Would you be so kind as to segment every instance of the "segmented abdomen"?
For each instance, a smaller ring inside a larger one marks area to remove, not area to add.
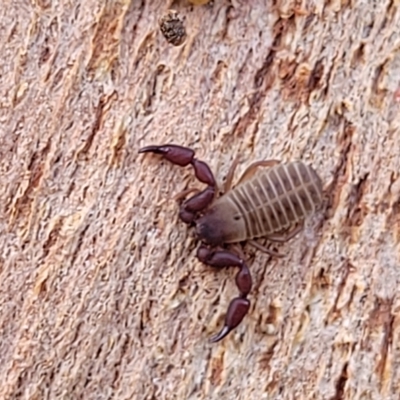
[[[312,167],[297,161],[285,164],[280,164],[271,168],[261,168],[248,180],[225,195],[234,203],[245,222],[247,239],[262,237],[285,230],[303,220],[315,211],[322,202],[322,181]]]

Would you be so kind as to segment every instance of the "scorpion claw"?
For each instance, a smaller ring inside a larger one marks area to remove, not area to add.
[[[165,159],[177,165],[181,166],[185,166],[189,164],[193,161],[194,153],[192,149],[172,144],[166,145],[152,145],[144,147],[139,149],[139,153],[143,153],[150,152],[157,154],[163,155]]]
[[[235,328],[240,324],[244,317],[247,313],[250,307],[250,302],[247,298],[237,297],[232,300],[228,308],[225,320],[225,324],[221,331],[210,339],[213,343],[220,341],[225,337]]]
[[[144,153],[148,152],[161,153],[162,155],[163,151],[161,150],[161,146],[150,145],[139,149],[139,153]]]
[[[219,333],[211,337],[210,340],[211,343],[215,343],[221,340],[226,336],[228,335],[231,330],[232,329],[227,326],[224,326]]]

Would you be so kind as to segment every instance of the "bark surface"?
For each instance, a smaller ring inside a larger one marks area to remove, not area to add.
[[[368,1],[214,0],[213,4],[195,6],[183,1],[172,5],[162,0],[122,1],[4,1],[0,8],[0,89],[1,188],[0,195],[0,399],[345,399],[398,399],[400,388],[400,21],[399,1],[390,0]],[[207,339],[221,328],[229,301],[237,295],[233,270],[214,271],[194,258],[198,244],[193,231],[178,220],[178,207],[172,196],[189,187],[198,186],[191,168],[179,168],[152,156],[137,155],[140,146],[172,142],[195,148],[198,158],[208,162],[221,185],[235,156],[241,156],[238,174],[252,161],[275,158],[285,161],[300,158],[317,168],[326,186],[328,210],[316,216],[297,238],[275,247],[286,255],[280,260],[244,246],[254,281],[251,310],[241,325],[221,343],[211,345]],[[171,6],[185,17],[186,43],[177,47],[168,43],[159,30],[158,20]]]

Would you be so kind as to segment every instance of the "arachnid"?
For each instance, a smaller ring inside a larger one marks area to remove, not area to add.
[[[182,203],[179,213],[180,219],[186,223],[195,225],[197,237],[203,242],[198,249],[197,258],[205,264],[216,268],[237,267],[236,283],[240,295],[231,301],[226,314],[224,326],[218,334],[211,338],[212,343],[222,339],[242,322],[250,307],[250,302],[247,297],[252,287],[252,279],[249,269],[244,260],[234,253],[221,247],[226,244],[232,244],[247,241],[260,250],[275,256],[283,256],[257,243],[256,239],[263,237],[276,242],[284,242],[294,237],[302,229],[304,220],[321,206],[323,199],[322,181],[314,169],[301,161],[282,163],[277,160],[265,160],[252,163],[245,171],[234,188],[231,181],[237,164],[237,159],[233,164],[227,176],[223,195],[215,200],[216,182],[212,172],[206,163],[195,158],[195,153],[192,149],[172,144],[147,146],[140,149],[139,153],[151,152],[162,155],[165,159],[179,166],[192,165],[197,179],[208,186],[204,189],[193,195]]]

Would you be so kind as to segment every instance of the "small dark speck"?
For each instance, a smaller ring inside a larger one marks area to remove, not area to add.
[[[186,32],[184,24],[184,18],[180,17],[177,11],[173,10],[168,10],[167,14],[166,14],[159,19],[159,23],[160,29],[163,35],[168,42],[169,43],[175,46],[178,46],[184,43],[186,38]]]

